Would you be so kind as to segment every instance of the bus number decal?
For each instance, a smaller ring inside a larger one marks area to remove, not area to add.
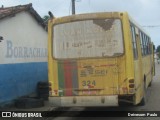
[[[86,81],[82,81],[82,86],[96,86],[96,81],[95,80],[91,81],[92,80],[88,80]]]

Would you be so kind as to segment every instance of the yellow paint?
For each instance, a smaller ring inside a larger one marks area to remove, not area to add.
[[[57,67],[57,63],[54,59],[53,61],[51,54],[52,54],[51,42],[52,44],[52,20],[49,20],[48,25],[48,64],[49,68],[48,66],[48,72],[49,82],[51,83],[52,91],[49,91],[53,94],[55,95],[54,96],[58,96],[59,94],[56,95],[54,94],[54,90],[58,90],[59,89],[58,86],[58,82]],[[53,74],[54,73],[56,74]]]
[[[134,98],[131,102],[136,105],[140,102],[143,96],[144,75],[146,75],[146,84],[148,88],[148,86],[153,76],[152,75],[150,71],[154,68],[150,67],[152,66],[154,61],[153,60],[152,55],[144,57],[141,56],[141,51],[139,37],[137,43],[139,59],[138,60],[134,60],[133,54],[131,33],[130,30],[130,25],[129,21],[132,21],[137,27],[139,26],[130,19],[127,13],[121,13],[117,12],[113,13],[109,12],[111,13],[101,13],[85,14],[65,17],[53,19],[49,21],[48,26],[48,62],[49,80],[52,84],[52,89],[54,90],[58,90],[58,78],[57,61],[59,60],[54,59],[52,55],[52,47],[53,31],[53,25],[66,23],[69,22],[83,20],[96,19],[113,18],[117,18],[121,19],[123,32],[124,46],[124,54],[120,56],[116,57],[106,58],[78,59],[76,60],[78,65],[78,80],[79,86],[76,90],[78,91],[78,95],[81,96],[94,96],[98,95],[105,96],[114,95],[125,96],[130,95],[134,96]],[[131,89],[130,87],[129,89],[129,80],[133,80],[132,79],[134,80],[135,88]],[[90,88],[86,85],[87,86],[83,85],[88,83],[89,80],[92,87]],[[51,97],[55,96],[52,93]],[[84,73],[85,70],[85,75],[81,73]]]

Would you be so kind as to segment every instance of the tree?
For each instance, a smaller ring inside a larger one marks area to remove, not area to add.
[[[48,21],[50,18],[50,16],[46,15],[42,18],[44,23],[46,27],[45,28],[47,32],[48,30]]]
[[[46,15],[42,18],[45,23],[48,23],[48,21],[50,17],[51,16]]]

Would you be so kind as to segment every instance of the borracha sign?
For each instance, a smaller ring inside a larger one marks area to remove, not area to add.
[[[47,57],[47,49],[45,48],[37,48],[27,47],[17,46],[13,46],[13,45],[12,41],[7,40],[7,48],[6,57],[9,58],[32,58],[43,57]]]

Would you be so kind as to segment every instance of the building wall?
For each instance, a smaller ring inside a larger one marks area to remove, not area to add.
[[[0,93],[0,104],[6,102],[8,102],[18,97],[25,95],[31,94],[36,92],[36,85],[38,81],[46,81],[48,80],[47,71],[47,32],[43,29],[41,25],[37,23],[37,22],[30,13],[26,11],[19,13],[14,16],[5,18],[0,20],[0,36],[3,36],[4,40],[0,43]]]

